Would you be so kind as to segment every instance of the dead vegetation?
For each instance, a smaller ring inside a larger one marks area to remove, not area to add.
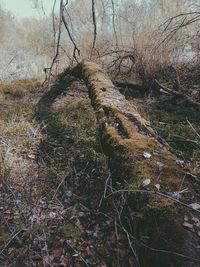
[[[71,1],[55,0],[53,4],[52,16],[43,20],[25,20],[19,24],[5,12],[0,9],[0,22],[5,25],[0,31],[2,38],[0,47],[6,56],[2,63],[0,78],[5,80],[39,74],[44,70],[46,76],[42,86],[38,79],[25,79],[5,82],[1,80],[0,87],[0,223],[0,266],[74,266],[121,267],[200,266],[199,251],[200,222],[199,185],[200,174],[199,149],[200,142],[199,109],[200,102],[199,71],[199,6],[193,1],[163,1],[159,0],[145,1],[122,0],[118,1],[86,1],[83,6],[82,0]],[[110,76],[113,83],[98,65],[81,59],[90,59],[103,66]],[[66,64],[71,64],[63,73],[56,75]],[[13,40],[25,40],[13,48]],[[55,9],[56,1],[60,3],[59,13]],[[92,110],[88,96],[88,91],[94,110]],[[23,23],[31,29],[28,33]],[[114,85],[120,86],[119,90]]]
[[[96,128],[96,120],[85,91],[85,86],[76,84],[67,90],[70,96],[59,95],[60,90],[55,97],[54,87],[51,94],[47,93],[35,108],[39,97],[34,98],[31,115],[24,109],[17,114],[15,120],[10,121],[6,112],[1,115],[3,134],[1,141],[1,183],[0,196],[1,200],[0,257],[1,266],[90,266],[94,264],[100,266],[107,265],[116,266],[116,254],[120,253],[120,262],[128,265],[126,257],[131,257],[121,244],[126,244],[126,240],[120,233],[120,229],[115,235],[115,226],[111,212],[104,214],[98,212],[98,207],[104,186],[104,182],[109,175],[106,159],[102,153]],[[22,107],[28,96],[33,97],[28,90],[20,105]],[[7,107],[10,113],[15,112],[17,101],[12,101],[12,111]],[[122,247],[119,252],[116,239],[120,242]],[[39,108],[41,103],[49,108],[45,109]],[[9,94],[6,98],[8,102],[13,97]],[[38,96],[38,92],[34,86],[33,92]],[[3,103],[7,104],[4,98]],[[49,97],[54,94],[54,98]]]
[[[81,83],[74,82],[73,72],[73,67],[59,76],[55,84],[43,95],[37,81],[28,83],[27,90],[24,95],[19,98],[12,95],[14,81],[11,88],[7,88],[2,98],[1,123],[3,131],[3,138],[1,138],[1,224],[1,261],[3,266],[49,266],[118,266],[145,266],[151,262],[152,266],[159,266],[161,260],[165,259],[166,267],[170,260],[176,262],[177,266],[183,262],[198,262],[198,258],[194,253],[197,245],[198,215],[197,189],[192,188],[198,185],[197,161],[190,166],[185,164],[185,160],[178,159],[161,147],[148,123],[137,112],[136,104],[129,102],[119,93],[101,70],[92,63],[84,64],[74,74],[85,77],[99,124],[100,136],[96,130],[96,120],[87,96],[87,88]],[[169,234],[181,230],[173,224],[178,215],[178,225],[182,225],[188,230],[184,244],[181,231],[179,244],[171,239],[168,243],[163,242]],[[113,154],[109,163],[112,173],[108,170],[107,161],[101,150],[100,139],[107,155]],[[153,228],[155,221],[167,226],[154,233],[148,230]],[[150,117],[155,127],[160,121],[154,110],[155,117]],[[192,244],[193,253],[187,251],[187,244]],[[189,121],[194,129],[198,130],[189,117]],[[180,178],[173,179],[180,171]],[[159,135],[168,139],[165,135],[158,131]],[[192,168],[194,177],[189,175]],[[138,164],[133,164],[131,156]],[[31,100],[31,105],[25,102]],[[184,250],[178,250],[179,245]],[[24,244],[29,245],[25,250]],[[23,85],[23,81],[18,82]]]

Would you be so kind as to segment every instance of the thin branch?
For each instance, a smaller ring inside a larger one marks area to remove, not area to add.
[[[25,230],[20,230],[18,231],[14,234],[13,235],[5,245],[3,249],[0,251],[0,256],[4,251],[9,245],[17,236],[19,234],[23,231]]]
[[[14,55],[11,59],[6,65],[2,71],[2,74],[6,71],[9,66],[17,56],[18,55]]]
[[[190,122],[187,118],[187,122],[189,125],[199,138],[200,138],[200,135]]]
[[[185,100],[186,100],[192,105],[198,107],[196,108],[200,108],[200,103],[198,102],[197,102],[187,95],[179,91],[176,91],[163,85],[155,79],[155,81],[154,79],[156,85],[160,88],[167,92],[167,93],[178,96],[185,98]]]
[[[59,24],[58,35],[56,49],[55,54],[50,67],[44,69],[46,77],[45,76],[45,81],[43,82],[43,86],[47,80],[47,86],[49,86],[50,80],[52,74],[52,70],[55,63],[59,54],[59,49],[61,37],[62,20],[62,15],[61,17],[62,11],[62,0],[60,2],[60,15]],[[54,19],[54,14],[53,17]],[[48,75],[47,73],[48,70]],[[53,8],[55,8],[54,6]]]
[[[118,40],[117,33],[115,25],[115,7],[114,2],[115,1],[111,0],[112,8],[112,12],[113,10],[112,15],[112,21],[114,33],[115,36],[116,46],[118,49]]]
[[[57,0],[54,0],[53,9],[52,10],[53,24],[53,29],[54,35],[53,33],[54,41],[54,48],[55,46],[56,33],[55,22],[55,7]]]
[[[185,13],[182,13],[172,17],[168,18],[164,23],[160,25],[160,28],[166,24],[168,25],[166,27],[165,25],[165,29],[163,30],[167,30],[169,26],[172,22],[174,20],[180,17],[188,16],[191,15],[195,15],[199,16],[200,14],[200,12],[189,12]]]
[[[174,134],[173,136],[177,138],[183,139],[181,140],[184,142],[188,142],[192,143],[196,145],[200,145],[200,142],[195,140],[189,139],[179,135]]]
[[[149,249],[149,250],[162,253],[174,255],[180,257],[191,260],[195,262],[200,262],[200,259],[198,259],[182,254],[177,252],[171,251],[160,249],[153,248],[149,246],[142,242],[141,245]]]
[[[109,194],[106,198],[108,198],[115,194],[127,192],[128,193],[140,193],[156,195],[169,199],[187,208],[188,209],[200,214],[200,211],[193,208],[189,205],[171,196],[160,192],[154,191],[142,190],[138,189],[134,190],[124,189],[125,190],[121,189],[123,190],[118,190]]]
[[[140,241],[140,244],[148,249],[153,251],[162,253],[169,254],[184,258],[189,259],[195,262],[199,262],[200,260],[200,259],[198,259],[188,256],[184,254],[172,251],[161,249],[159,249],[151,247]],[[117,223],[117,225],[120,229],[124,231],[125,230],[130,237],[134,240],[139,241],[123,226],[122,222],[118,222],[120,223]],[[98,214],[104,215],[106,218],[111,219],[113,218],[108,215],[102,212],[98,212]]]
[[[86,260],[82,257],[80,252],[78,252],[68,241],[67,244],[78,256],[79,258],[80,256],[80,258],[85,265],[86,266],[88,266],[89,267],[89,266]]]
[[[91,52],[90,57],[92,57],[94,48],[95,48],[96,41],[97,31],[96,17],[95,10],[95,0],[92,0],[92,12],[93,26],[94,28],[93,41]]]
[[[66,20],[64,15],[64,11],[67,3],[68,3],[68,0],[64,6],[62,3],[61,16],[62,20],[66,30],[67,30],[68,35],[74,47],[73,53],[73,57],[76,61],[78,64],[77,56],[76,58],[76,53],[77,51],[79,57],[80,55],[80,50],[77,46],[72,36],[70,31]],[[60,1],[63,2],[63,0]]]

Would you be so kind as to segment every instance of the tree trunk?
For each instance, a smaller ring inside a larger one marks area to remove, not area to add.
[[[110,198],[117,199],[122,193],[126,199],[126,204],[121,214],[123,222],[134,235],[138,249],[140,266],[164,266],[168,267],[173,266],[200,266],[199,245],[199,240],[197,227],[200,234],[200,230],[195,222],[199,222],[199,211],[192,208],[189,204],[196,201],[196,194],[193,185],[194,180],[189,179],[188,170],[184,167],[184,163],[171,153],[167,145],[160,141],[150,126],[149,122],[142,118],[138,112],[135,104],[128,102],[97,64],[89,62],[83,62],[69,70],[72,74],[82,78],[85,82],[89,91],[91,102],[96,114],[103,150],[109,159],[112,175],[112,179],[118,191],[112,192]],[[187,187],[186,193],[180,192]],[[131,221],[132,225],[128,227],[128,221]]]

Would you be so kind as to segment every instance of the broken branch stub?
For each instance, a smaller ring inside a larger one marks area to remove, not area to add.
[[[105,153],[108,156],[112,173],[112,178],[114,182],[118,182],[123,190],[129,191],[127,198],[129,209],[141,213],[141,217],[133,219],[136,225],[132,228],[138,228],[135,234],[141,240],[145,234],[146,242],[145,249],[142,249],[141,266],[182,266],[182,262],[187,262],[188,266],[197,257],[198,253],[194,246],[198,247],[197,240],[195,234],[182,227],[184,220],[184,215],[191,212],[185,209],[171,198],[163,197],[164,195],[171,196],[179,191],[182,186],[188,187],[187,200],[189,202],[190,197],[194,197],[193,189],[191,183],[184,179],[184,186],[182,183],[186,171],[183,166],[177,165],[177,158],[172,154],[164,143],[160,142],[150,125],[138,112],[135,104],[127,101],[99,66],[94,63],[88,62],[82,62],[71,70],[84,80],[88,89],[92,105],[95,111],[99,128],[102,146]],[[176,253],[159,252],[155,249],[172,251]],[[144,189],[152,192],[149,194],[143,194]],[[158,190],[164,194],[156,194]],[[137,194],[130,194],[136,190]],[[140,194],[137,189],[142,189]],[[177,253],[185,255],[186,256],[177,255]],[[153,250],[149,249],[150,246]]]
[[[192,99],[191,97],[184,93],[180,91],[180,87],[179,89],[178,87],[179,91],[174,90],[169,88],[164,85],[163,85],[155,79],[154,82],[159,91],[161,91],[161,90],[165,93],[167,94],[176,96],[181,97],[184,99],[193,106],[199,109],[200,107],[200,103]]]

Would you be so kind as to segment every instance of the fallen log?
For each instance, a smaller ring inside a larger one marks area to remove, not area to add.
[[[135,104],[130,104],[113,84],[108,77],[98,65],[90,62],[83,62],[78,65],[71,67],[68,72],[84,80],[87,86],[92,105],[96,113],[103,150],[108,157],[114,185],[117,191],[111,192],[108,199],[113,198],[117,201],[122,193],[126,200],[126,204],[121,211],[120,215],[125,224],[135,237],[138,249],[140,266],[162,266],[166,267],[173,266],[200,266],[200,258],[198,249],[199,245],[199,240],[197,227],[200,234],[200,230],[191,218],[195,218],[196,222],[200,222],[199,217],[200,212],[188,204],[196,201],[197,196],[192,183],[187,176],[188,170],[184,167],[184,163],[171,153],[168,147],[160,141],[149,124],[138,112]]]

